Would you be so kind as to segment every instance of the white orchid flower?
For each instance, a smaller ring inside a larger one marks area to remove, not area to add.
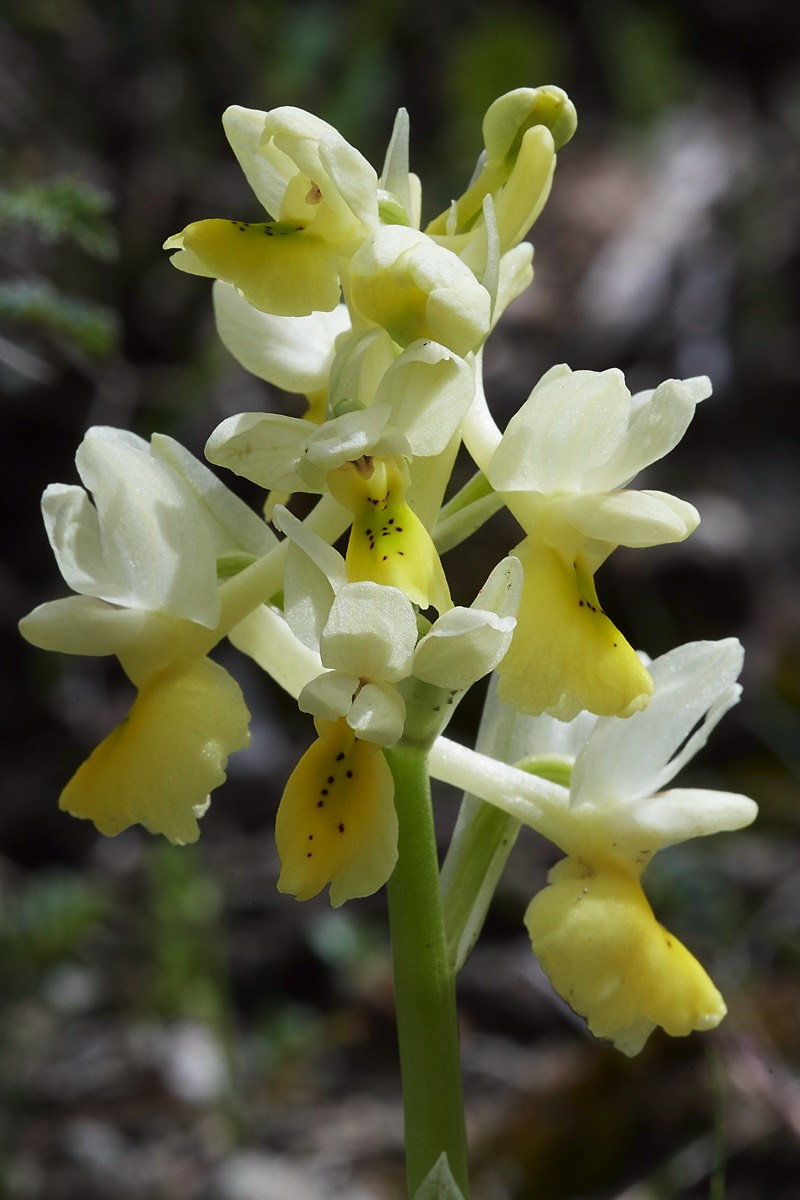
[[[719,720],[738,700],[743,651],[736,638],[718,642],[696,642],[679,647],[651,663],[654,692],[648,708],[625,720],[597,718],[575,760],[569,791],[479,755],[463,752],[443,739],[430,755],[433,775],[466,787],[551,839],[567,856],[550,871],[548,886],[533,899],[524,916],[534,950],[554,986],[596,1036],[609,1039],[627,1055],[637,1054],[656,1025],[675,1037],[716,1026],[726,1013],[724,1001],[704,970],[680,942],[657,922],[641,887],[642,872],[658,850],[692,838],[743,828],[756,818],[756,804],[744,795],[701,788],[664,788],[704,745]],[[539,718],[530,720],[530,745],[546,750]],[[576,726],[585,737],[588,717],[582,714]]]
[[[89,430],[75,458],[84,486],[54,484],[43,493],[43,512],[48,535],[63,576],[77,595],[41,605],[20,622],[21,633],[35,646],[64,653],[117,656],[139,693],[129,714],[82,765],[61,796],[61,806],[75,815],[91,818],[101,832],[113,835],[136,821],[176,842],[194,841],[198,835],[197,818],[206,807],[208,791],[222,783],[227,756],[248,744],[248,714],[237,683],[196,648],[221,619],[217,564],[231,555],[245,562],[266,553],[276,542],[266,525],[218,481],[208,469],[172,439],[155,434],[151,444],[126,431],[100,427]]]
[[[597,714],[625,716],[646,706],[652,690],[649,675],[631,647],[602,610],[594,585],[594,572],[617,546],[644,547],[685,540],[700,521],[694,506],[663,492],[630,490],[625,486],[641,469],[666,454],[681,439],[699,402],[711,393],[708,379],[668,380],[653,391],[631,396],[620,371],[573,371],[562,365],[548,371],[510,422],[487,466],[487,477],[527,533],[523,542],[513,551],[524,564],[525,580],[518,633],[501,668],[500,698],[527,713],[547,711],[566,721],[585,708]]]
[[[335,309],[341,297],[340,278],[342,266],[377,225],[377,175],[364,158],[330,125],[301,109],[286,107],[264,112],[233,106],[223,114],[224,130],[255,196],[274,219],[263,224],[221,219],[195,221],[165,242],[165,248],[176,251],[171,260],[181,271],[224,280],[234,286],[255,309],[280,316],[301,316]]]

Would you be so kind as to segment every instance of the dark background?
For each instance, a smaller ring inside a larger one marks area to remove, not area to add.
[[[552,197],[534,232],[536,280],[487,349],[487,391],[502,424],[554,361],[591,369],[622,366],[634,391],[673,376],[709,373],[716,386],[680,447],[645,480],[698,504],[704,523],[685,546],[617,552],[597,580],[604,605],[633,643],[656,655],[685,640],[736,635],[746,644],[745,697],[685,779],[752,794],[762,811],[752,830],[673,850],[656,860],[647,881],[658,917],[691,945],[726,994],[731,1014],[715,1035],[674,1042],[658,1034],[632,1062],[588,1039],[537,971],[520,918],[554,856],[533,835],[521,837],[480,945],[461,977],[464,1058],[477,1200],[790,1198],[800,1182],[798,785],[800,676],[798,621],[798,386],[800,382],[800,17],[778,0],[584,4],[318,3],[7,0],[0,36],[0,313],[3,732],[4,775],[0,815],[0,1194],[24,1200],[196,1200],[379,1200],[402,1195],[401,1119],[382,895],[332,913],[324,896],[303,906],[276,894],[272,822],[284,782],[312,729],[252,666],[228,656],[253,712],[253,748],[235,758],[194,848],[172,849],[133,829],[109,842],[57,810],[58,793],[76,767],[131,701],[117,664],[47,656],[20,641],[15,622],[36,603],[65,593],[39,520],[39,495],[49,481],[75,482],[73,454],[87,426],[100,423],[174,434],[196,453],[223,415],[266,406],[302,411],[241,371],[215,339],[208,284],[173,271],[160,247],[165,237],[205,215],[261,219],[219,124],[225,106],[303,105],[335,125],[379,168],[397,105],[410,109],[413,168],[422,176],[425,220],[462,189],[480,148],[480,118],[491,99],[513,86],[558,82],[578,105],[579,133],[561,153]],[[519,532],[496,518],[472,549],[445,562],[460,602]],[[459,710],[456,735],[472,737],[478,701]],[[444,791],[436,804],[445,834],[458,798]]]

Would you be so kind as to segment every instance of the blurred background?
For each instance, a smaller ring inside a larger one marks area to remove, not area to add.
[[[800,1186],[800,796],[799,470],[800,464],[800,22],[794,7],[769,0],[539,4],[228,0],[6,0],[0,35],[0,305],[3,778],[0,832],[0,1195],[22,1200],[390,1200],[403,1194],[401,1109],[382,895],[333,913],[324,896],[301,906],[275,892],[274,813],[282,788],[312,729],[251,665],[222,652],[253,710],[253,747],[231,760],[228,784],[216,794],[198,847],[175,849],[133,829],[111,841],[57,810],[59,789],[131,702],[117,664],[45,655],[20,640],[15,621],[36,604],[65,593],[39,520],[39,496],[49,481],[76,482],[74,450],[92,423],[173,434],[197,453],[221,417],[250,408],[303,409],[245,374],[216,341],[208,283],[173,271],[160,247],[165,238],[201,216],[261,219],[219,124],[226,105],[307,107],[338,127],[379,169],[397,105],[410,109],[413,168],[423,177],[426,220],[463,188],[480,148],[480,119],[490,100],[513,86],[559,83],[578,105],[579,133],[561,153],[550,203],[534,230],[536,279],[487,349],[487,390],[502,425],[550,364],[624,369],[633,391],[675,376],[709,373],[715,386],[680,447],[645,480],[698,504],[704,523],[686,545],[615,554],[597,580],[604,605],[633,643],[655,656],[682,641],[738,635],[747,647],[744,697],[684,780],[752,794],[762,811],[753,829],[663,853],[647,874],[656,915],[700,957],[727,997],[730,1015],[716,1034],[673,1043],[658,1033],[634,1061],[592,1041],[548,987],[530,952],[521,916],[555,856],[533,835],[520,838],[479,946],[460,978],[463,1050],[477,1200],[790,1199]],[[446,564],[459,602],[519,532],[497,517],[470,551]],[[459,709],[454,736],[473,737],[480,699]],[[443,789],[436,806],[445,840],[459,798]]]

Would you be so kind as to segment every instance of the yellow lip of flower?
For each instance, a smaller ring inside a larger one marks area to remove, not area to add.
[[[403,459],[395,457],[373,458],[365,457],[329,473],[328,486],[334,497],[354,515],[346,556],[348,577],[351,582],[371,581],[398,588],[423,609],[432,606],[442,613],[453,606],[440,559],[428,532],[405,500],[409,482],[408,469]]]
[[[330,883],[330,903],[336,908],[347,900],[372,894],[387,881],[397,860],[397,819],[394,806],[394,778],[378,745],[359,739],[343,718],[333,722],[317,720],[318,739],[308,748],[290,777],[283,794],[276,821],[276,839],[282,867],[277,889],[306,901]]]
[[[508,651],[500,667],[499,696],[506,703],[526,713],[548,712],[562,720],[570,720],[584,708],[596,714],[627,716],[645,707],[654,688],[650,676],[631,646],[600,608],[591,574],[578,563],[566,563],[558,551],[531,536],[513,551],[523,564],[524,582],[517,627]]]
[[[661,1027],[673,1037],[713,1028],[725,1017],[726,1008],[722,997],[700,964],[673,935],[657,922],[642,889],[638,872],[632,865],[605,855],[590,858],[566,857],[550,871],[548,886],[531,901],[525,917],[533,948],[553,986],[574,1011],[585,1018],[593,1035],[610,1041],[629,1057],[638,1053],[654,1028]]]
[[[314,228],[293,222],[250,223],[223,219],[208,219],[192,223],[164,243],[164,249],[174,249],[173,264],[186,272],[219,279],[234,285],[255,309],[280,316],[308,316],[315,310],[330,311],[336,308],[340,299],[337,249],[316,235]]]
[[[74,816],[91,819],[100,832],[110,837],[137,823],[179,845],[196,841],[199,835],[197,819],[207,808],[208,794],[223,782],[228,755],[249,745],[248,714],[240,689],[224,669],[207,658],[177,662],[142,686],[128,715],[91,754],[68,783],[61,796],[60,807]]]

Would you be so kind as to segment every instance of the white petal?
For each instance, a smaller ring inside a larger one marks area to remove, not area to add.
[[[573,492],[582,490],[583,480],[590,470],[609,459],[626,435],[631,399],[621,372],[612,369],[599,373],[558,367],[550,371],[538,384],[520,410],[513,416],[493,457],[487,473],[492,486],[501,491]]]
[[[27,641],[39,648],[63,653],[93,656],[120,654],[145,639],[154,640],[162,631],[165,638],[173,636],[174,624],[160,615],[137,609],[124,609],[89,596],[79,595],[65,598],[40,605],[19,622],[20,631]]]
[[[523,567],[518,557],[510,555],[499,562],[492,571],[473,602],[470,608],[490,611],[502,617],[516,617],[519,606],[523,583]]]
[[[233,285],[217,280],[213,287],[214,308],[218,335],[228,350],[246,370],[272,384],[289,392],[308,395],[326,387],[335,349],[336,338],[351,327],[347,306],[341,305],[329,312],[315,312],[307,316],[293,317],[274,316],[253,308]]]
[[[706,376],[684,380],[667,380],[652,392],[637,395],[633,398],[630,424],[627,436],[607,462],[586,476],[584,484],[585,490],[606,491],[627,483],[645,467],[665,456],[682,438],[692,419],[697,404],[711,394],[711,382]]]
[[[700,520],[697,510],[689,503],[662,492],[627,490],[602,494],[581,493],[560,497],[555,502],[567,522],[588,537],[601,542],[630,547],[645,547],[682,541],[694,531]]]
[[[377,193],[377,175],[369,162],[352,146],[342,138],[338,131],[334,131],[334,137],[329,136],[320,141],[319,156],[321,164],[339,195],[362,225],[364,236],[378,225]]]
[[[390,337],[382,328],[375,326],[353,332],[339,342],[331,368],[328,384],[328,404],[331,412],[338,413],[343,402],[347,408],[365,408],[372,405],[381,380],[395,358],[395,351]]]
[[[295,517],[283,505],[277,505],[272,512],[272,523],[305,553],[328,579],[335,592],[347,582],[347,573],[345,561],[336,550]]]
[[[320,651],[324,666],[354,674],[372,681],[398,681],[409,674],[417,637],[417,625],[413,607],[408,599],[399,589],[370,582],[345,584],[337,593],[321,640]]]
[[[84,489],[76,485],[50,484],[42,496],[42,512],[46,531],[60,571],[67,584],[76,592],[91,595],[113,594],[115,586],[105,562],[97,512]]]
[[[735,682],[743,665],[743,650],[736,638],[715,642],[697,642],[681,646],[655,660],[649,669],[656,688],[647,708],[625,719],[600,718],[574,767],[571,790],[573,803],[589,802],[598,805],[614,805],[651,796],[666,784],[702,745],[723,714],[738,701],[740,689]],[[677,753],[688,737],[689,743]],[[700,727],[689,737],[698,722]]]
[[[516,621],[514,617],[499,617],[492,612],[456,607],[441,616],[420,642],[414,657],[413,674],[418,678],[441,687],[459,691],[464,690],[495,668],[503,657],[510,643]]]
[[[491,755],[507,763],[514,763],[525,757],[543,755],[574,758],[583,747],[598,717],[583,710],[573,721],[564,722],[545,714],[530,717],[502,703],[497,695],[497,675],[492,675],[484,705],[476,748],[485,754]]]
[[[215,550],[217,555],[234,550],[242,550],[260,557],[276,545],[276,539],[266,522],[232,492],[201,462],[178,442],[164,435],[154,434],[151,439],[151,451],[154,458],[168,464],[184,482],[208,516],[208,531],[214,530],[216,535]]]
[[[365,455],[373,453],[385,429],[391,415],[388,405],[382,404],[368,409],[346,413],[334,418],[315,428],[308,440],[307,459],[312,466],[328,472],[348,462],[355,461]]]
[[[326,720],[333,721],[349,713],[360,682],[357,676],[347,674],[337,671],[327,671],[315,677],[302,689],[298,699],[298,705],[301,711],[312,714]]]
[[[213,627],[219,618],[215,539],[208,518],[191,490],[172,469],[153,455],[148,444],[128,431],[97,427],[89,430],[76,454],[76,465],[86,487],[93,495],[98,517],[103,557],[110,586],[94,592],[102,599],[125,606],[161,611]],[[184,553],[190,540],[193,548],[192,556]]]
[[[319,187],[325,203],[342,215],[348,212],[369,229],[377,222],[377,177],[375,171],[364,157],[342,137],[334,127],[304,110],[289,105],[270,110],[265,123],[262,147],[270,140],[295,165],[297,170]]]
[[[523,294],[533,280],[533,246],[528,242],[521,242],[501,257],[497,295],[491,323],[495,325],[501,316],[513,301]]]
[[[278,218],[287,180],[262,153],[259,147],[264,131],[267,113],[234,105],[225,110],[222,119],[223,127],[231,147],[250,186],[261,204],[273,218]]]
[[[262,486],[282,492],[316,490],[307,486],[298,474],[298,467],[305,453],[308,442],[316,427],[305,421],[280,414],[262,413],[243,413],[224,420],[213,432],[205,445],[205,455],[210,461]]]
[[[323,631],[329,616],[335,595],[335,591],[324,569],[292,540],[288,547],[284,575],[284,609],[287,621],[293,633],[303,645],[318,653]]]
[[[466,361],[436,342],[422,340],[410,344],[387,370],[378,389],[375,404],[389,404],[392,412],[392,424],[405,435],[414,455],[431,456],[441,453],[458,427],[475,396],[475,381],[473,369]]]
[[[348,723],[361,739],[384,746],[392,745],[399,740],[402,735],[405,721],[405,702],[395,687],[384,683],[368,683],[361,688],[356,696],[347,719]]]
[[[412,225],[416,223],[412,219],[414,206],[411,192],[409,168],[409,118],[406,108],[400,108],[397,112],[379,183],[381,189],[391,194],[403,207]]]
[[[689,789],[677,788],[660,793],[636,804],[632,812],[632,824],[645,835],[657,838],[662,846],[716,833],[744,828],[755,820],[758,810],[754,800],[741,794],[694,788]]]

